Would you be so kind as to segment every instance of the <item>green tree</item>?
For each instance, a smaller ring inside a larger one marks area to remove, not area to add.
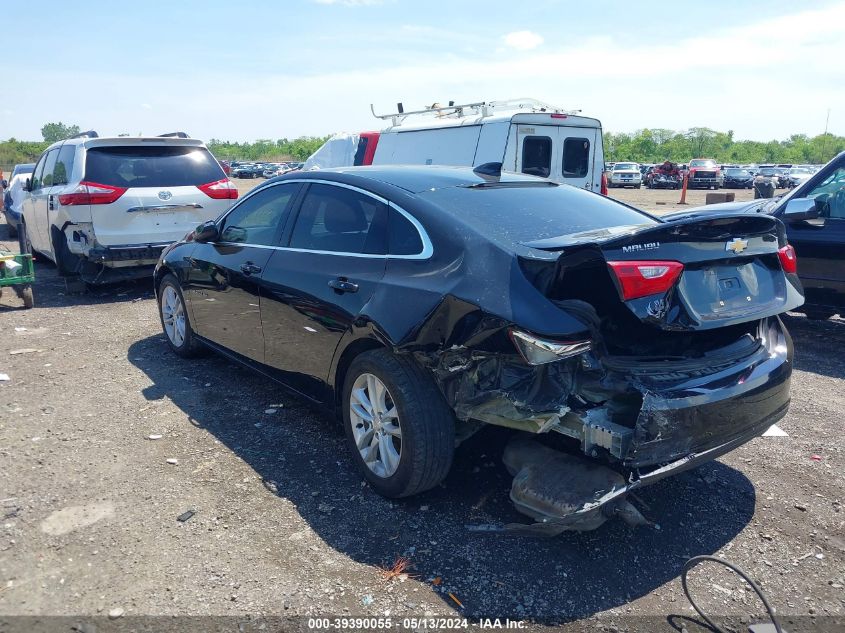
[[[56,123],[46,123],[41,129],[42,136],[45,142],[50,143],[54,143],[71,137],[79,134],[80,129],[78,125],[66,125],[61,122]]]

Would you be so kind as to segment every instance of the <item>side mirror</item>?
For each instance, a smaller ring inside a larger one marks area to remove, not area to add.
[[[194,232],[194,241],[199,242],[210,242],[216,240],[219,235],[218,227],[214,221],[207,221],[196,228]]]
[[[27,193],[32,191],[31,185],[32,185],[30,178],[26,178],[24,185],[24,189]]]
[[[786,222],[793,222],[816,219],[820,216],[816,200],[811,198],[795,198],[788,202],[784,211],[783,217]]]
[[[7,180],[3,179],[0,183],[0,187],[1,185],[3,189],[7,189],[9,185]]]

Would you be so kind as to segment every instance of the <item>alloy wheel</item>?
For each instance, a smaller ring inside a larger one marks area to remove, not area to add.
[[[184,306],[180,296],[174,287],[170,285],[166,285],[163,292],[161,302],[161,310],[163,323],[165,332],[172,344],[176,347],[180,347],[184,344],[185,338],[186,326]]]
[[[349,405],[353,439],[363,461],[374,474],[383,478],[387,478],[394,474],[398,468],[402,449],[402,430],[396,406],[385,384],[373,374],[363,373],[357,377],[352,387]]]

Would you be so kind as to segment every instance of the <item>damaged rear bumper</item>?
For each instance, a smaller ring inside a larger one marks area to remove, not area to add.
[[[458,416],[540,434],[554,431],[579,442],[582,455],[557,452],[529,439],[535,447],[506,448],[504,461],[515,478],[510,496],[519,511],[539,521],[536,525],[511,528],[524,533],[555,534],[565,530],[590,530],[617,514],[632,523],[648,523],[625,499],[628,492],[718,457],[760,435],[788,412],[793,343],[777,316],[760,320],[756,340],[741,343],[739,356],[714,356],[711,365],[668,361],[604,363],[590,352],[576,362],[565,361],[549,366],[524,368],[534,376],[530,381],[510,364],[495,370],[483,361],[460,368],[465,372],[450,393]]]
[[[468,530],[478,532],[505,532],[518,535],[541,536],[554,536],[566,531],[586,531],[598,528],[608,519],[618,515],[627,522],[634,525],[650,524],[626,500],[627,495],[636,490],[718,458],[760,435],[783,416],[777,414],[761,421],[751,429],[727,442],[701,452],[693,453],[645,473],[632,474],[628,482],[622,483],[621,476],[608,468],[598,467],[593,463],[589,463],[591,470],[570,460],[563,469],[550,469],[543,474],[557,482],[566,477],[577,477],[577,473],[588,473],[591,480],[580,483],[589,490],[591,483],[598,479],[599,486],[593,486],[593,494],[582,495],[579,499],[567,490],[553,500],[562,510],[555,514],[546,508],[541,509],[533,502],[540,497],[550,501],[548,486],[541,481],[532,481],[526,476],[527,470],[517,470],[510,498],[519,511],[537,520],[535,524],[510,524],[506,526],[486,525],[469,525]],[[600,490],[600,484],[609,484],[605,490]],[[526,460],[523,466],[528,468],[532,465]],[[615,474],[617,481],[612,482]]]

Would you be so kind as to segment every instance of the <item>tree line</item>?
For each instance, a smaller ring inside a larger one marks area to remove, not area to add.
[[[721,132],[706,128],[695,127],[682,132],[668,129],[644,129],[629,133],[604,133],[605,158],[609,161],[629,160],[644,163],[655,163],[671,160],[675,162],[686,162],[692,158],[712,158],[721,163],[735,163],[740,164],[759,163],[820,164],[826,163],[840,152],[845,151],[845,138],[828,133],[812,137],[802,134],[795,134],[782,141],[773,140],[769,141],[735,140],[733,131]]]
[[[667,160],[685,162],[694,157],[713,158],[722,163],[781,163],[820,164],[825,163],[838,153],[845,150],[845,138],[828,133],[812,137],[802,134],[791,135],[788,139],[767,141],[735,140],[733,131],[721,132],[699,126],[682,131],[658,128],[637,130],[631,133],[604,133],[605,160],[614,161],[626,160],[655,163]],[[304,160],[325,142],[328,137],[305,136],[294,139],[262,139],[252,142],[235,142],[212,139],[206,144],[218,159],[262,161]],[[32,142],[11,138],[0,143],[0,165],[9,166],[19,163],[34,162],[49,144],[79,134],[80,126],[58,123],[46,123],[41,130],[43,140]]]

